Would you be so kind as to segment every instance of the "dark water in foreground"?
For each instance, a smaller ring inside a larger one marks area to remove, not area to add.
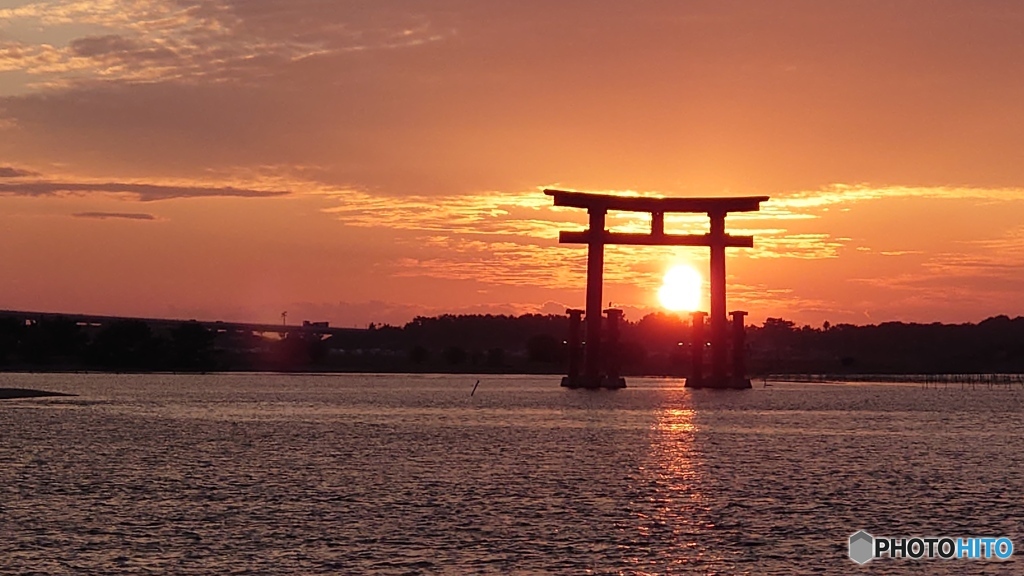
[[[688,391],[677,381],[632,379],[626,391],[596,392],[562,390],[554,377],[485,377],[472,398],[473,376],[169,375],[0,375],[0,385],[76,392],[81,397],[0,401],[0,574],[545,574],[561,574],[1024,573],[1024,391],[881,385],[779,385],[742,392]],[[1008,535],[1019,550],[1010,562],[881,560],[859,568],[847,558],[846,538],[860,528],[877,535]]]

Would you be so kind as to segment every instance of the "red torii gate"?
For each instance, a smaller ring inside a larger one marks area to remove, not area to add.
[[[663,198],[629,197],[547,189],[545,194],[553,197],[555,206],[587,209],[589,216],[589,229],[576,232],[560,231],[559,243],[588,244],[586,303],[586,341],[584,371],[581,380],[572,373],[562,384],[572,387],[599,388],[616,388],[625,386],[624,381],[615,374],[608,378],[601,374],[601,327],[604,248],[607,244],[675,246],[708,246],[710,250],[710,313],[712,356],[712,377],[708,382],[700,378],[693,382],[688,380],[687,385],[719,388],[750,387],[742,374],[729,379],[727,373],[727,339],[725,251],[727,247],[753,247],[753,236],[731,236],[725,232],[725,217],[730,212],[759,211],[760,203],[769,200],[768,196],[708,198]],[[709,234],[695,235],[666,234],[664,230],[664,214],[671,212],[706,213],[710,219]],[[647,234],[609,232],[604,226],[608,210],[651,213],[651,232]],[[580,313],[571,314],[578,323]],[[739,320],[742,327],[742,312]]]

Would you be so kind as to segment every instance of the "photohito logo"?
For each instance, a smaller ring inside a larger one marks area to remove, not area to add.
[[[907,538],[875,537],[865,531],[861,530],[849,536],[849,556],[855,563],[864,564],[873,559],[882,557],[919,559],[924,558],[957,559],[1006,559],[1013,555],[1013,541],[1007,537],[913,537]]]

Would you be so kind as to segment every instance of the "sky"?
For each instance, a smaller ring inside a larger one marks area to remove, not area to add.
[[[728,251],[729,308],[749,310],[751,324],[776,316],[802,323],[975,322],[996,314],[1024,315],[1024,5],[1016,1],[747,1],[319,0],[0,0],[0,309],[253,321],[328,320],[341,327],[445,313],[557,313],[584,304],[585,247],[557,244],[558,231],[585,229],[585,211],[552,207],[544,187],[651,196],[771,196],[760,212],[728,216],[728,231],[755,236],[755,248]],[[604,298],[634,320],[659,308],[657,293],[666,268],[681,263],[707,273],[707,250],[696,248],[608,247]],[[702,233],[707,221],[701,215],[668,216],[665,231]],[[647,224],[643,214],[611,213],[610,228],[641,232]]]

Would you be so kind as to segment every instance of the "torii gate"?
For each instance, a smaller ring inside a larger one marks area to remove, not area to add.
[[[583,232],[560,231],[559,243],[588,244],[586,303],[586,342],[583,380],[575,381],[573,372],[562,385],[590,388],[624,388],[624,381],[615,374],[610,378],[601,375],[601,327],[604,248],[605,244],[676,246],[708,246],[710,250],[710,319],[712,351],[712,378],[708,381],[699,378],[686,385],[718,388],[749,387],[749,383],[738,374],[731,381],[727,374],[727,341],[725,247],[753,247],[753,236],[733,236],[725,233],[725,218],[728,212],[759,211],[760,203],[769,200],[768,196],[708,198],[662,198],[628,197],[546,189],[545,194],[554,197],[554,206],[585,208],[589,215],[589,228]],[[666,234],[664,230],[664,214],[671,212],[706,213],[710,219],[709,234],[695,235]],[[604,227],[608,210],[651,213],[651,230],[649,234],[608,232]],[[579,322],[579,311],[569,314]],[[742,330],[742,312],[739,316],[739,324]]]

